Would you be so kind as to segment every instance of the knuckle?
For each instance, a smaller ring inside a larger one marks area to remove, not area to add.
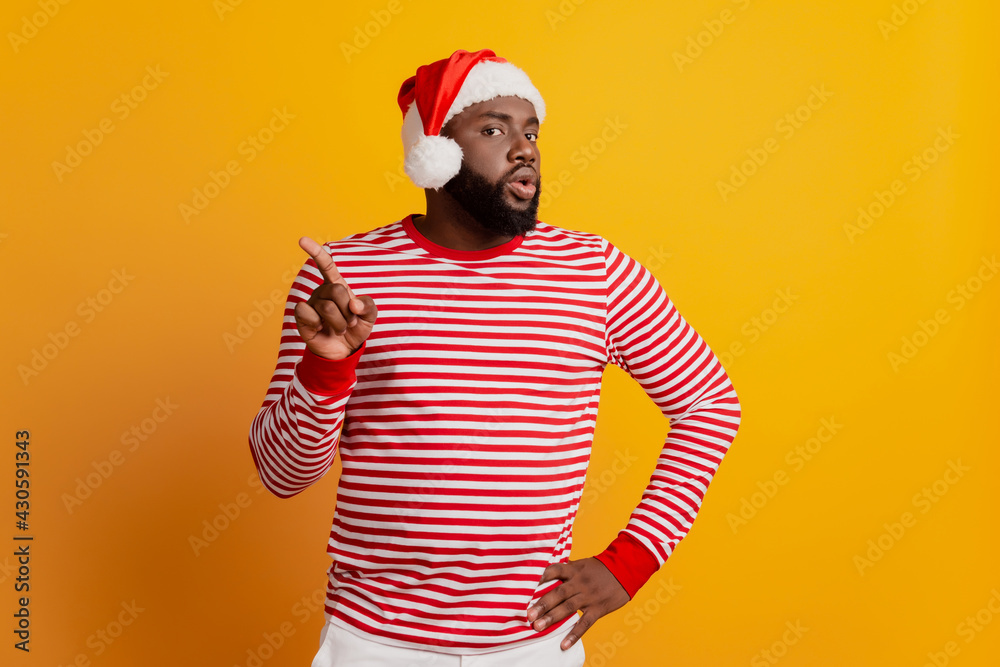
[[[319,304],[319,311],[324,320],[328,321],[332,324],[337,323],[339,316],[339,311],[333,303],[329,301],[324,301]]]

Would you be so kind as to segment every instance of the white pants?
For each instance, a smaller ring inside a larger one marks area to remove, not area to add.
[[[569,649],[564,651],[559,647],[569,630],[561,628],[543,640],[527,645],[480,654],[463,656],[387,645],[368,640],[328,621],[321,632],[320,647],[310,667],[533,667],[583,667],[585,658],[583,643],[580,639]]]

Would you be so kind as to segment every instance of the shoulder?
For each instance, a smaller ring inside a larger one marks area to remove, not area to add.
[[[380,249],[389,250],[406,239],[406,235],[401,219],[391,223],[365,231],[353,233],[336,240],[328,241],[322,244],[331,254],[343,256],[358,253],[369,254]]]
[[[596,233],[571,229],[543,222],[538,220],[535,228],[525,236],[524,245],[531,247],[540,247],[547,246],[551,248],[588,250],[592,252],[602,253],[608,243],[605,238]]]
[[[401,220],[366,231],[353,233],[334,240],[319,243],[322,249],[331,256],[339,270],[343,268],[348,270],[389,251],[401,242],[401,237],[406,237]],[[324,281],[322,275],[312,258],[306,255],[296,277],[296,281],[314,284]]]

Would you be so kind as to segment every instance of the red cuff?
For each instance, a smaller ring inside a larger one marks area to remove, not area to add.
[[[623,531],[616,538],[603,552],[594,557],[606,566],[624,588],[632,599],[638,591],[655,572],[660,568],[660,563],[644,545],[631,535]]]
[[[333,396],[345,393],[356,380],[355,369],[366,345],[366,340],[359,348],[343,359],[333,360],[318,356],[307,347],[295,371],[302,385],[312,393],[325,396]]]

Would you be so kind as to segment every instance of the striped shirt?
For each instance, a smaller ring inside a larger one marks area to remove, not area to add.
[[[741,413],[735,390],[714,353],[678,312],[652,273],[601,236],[538,222],[534,230],[488,250],[458,251],[433,243],[413,227],[412,214],[400,221],[323,245],[355,294],[372,296],[379,311],[370,337],[346,359],[328,360],[308,351],[297,330],[293,309],[324,281],[313,260],[308,259],[295,279],[286,302],[278,361],[262,407],[252,422],[248,444],[263,485],[279,498],[290,498],[324,477],[339,450],[343,464],[327,550],[330,558],[326,619],[378,642],[456,654],[472,654],[538,640],[577,618],[574,614],[538,633],[527,623],[526,610],[561,581],[538,582],[547,565],[568,561],[592,445],[603,371],[608,363],[619,366],[638,382],[668,420],[670,429],[650,481],[625,527],[599,558],[632,596],[666,560],[691,527],[708,486],[737,432]]]

